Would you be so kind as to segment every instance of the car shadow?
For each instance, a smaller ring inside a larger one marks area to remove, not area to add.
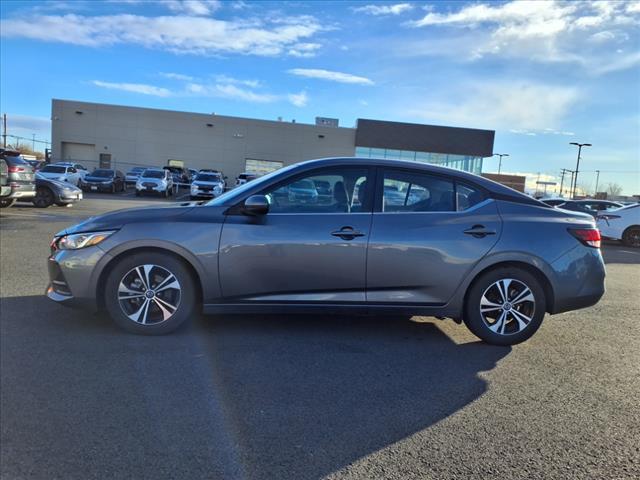
[[[57,462],[41,474],[64,476],[63,468],[85,468],[87,475],[108,469],[115,476],[141,474],[143,478],[183,476],[193,478],[320,479],[451,416],[484,394],[488,385],[479,373],[490,370],[512,350],[508,347],[495,347],[478,342],[457,344],[432,321],[415,321],[394,317],[367,317],[326,315],[304,316],[214,316],[194,318],[189,326],[172,335],[153,337],[128,335],[118,330],[106,317],[60,307],[39,296],[0,299],[2,312],[3,436],[15,451],[41,451]],[[91,466],[80,467],[83,458],[91,457]],[[92,449],[99,431],[100,449]]]

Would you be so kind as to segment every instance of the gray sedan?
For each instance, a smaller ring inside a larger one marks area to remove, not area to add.
[[[369,159],[341,158],[309,161],[281,169],[228,192],[202,205],[191,204],[120,211],[95,217],[56,234],[48,264],[51,282],[45,294],[56,302],[107,310],[115,322],[129,332],[160,335],[175,330],[200,310],[206,313],[265,313],[272,312],[425,315],[450,318],[465,323],[472,332],[487,342],[504,345],[520,343],[535,333],[547,313],[554,314],[593,305],[603,296],[605,271],[600,251],[600,235],[589,215],[555,209],[501,185],[472,174],[419,163]],[[301,182],[328,187],[332,198],[322,202],[310,202],[284,193]]]

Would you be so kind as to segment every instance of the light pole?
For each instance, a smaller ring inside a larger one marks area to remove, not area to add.
[[[596,170],[597,175],[595,189],[594,195],[597,195],[598,191],[598,187],[599,179],[600,170]]]
[[[592,144],[588,143],[584,143],[570,142],[571,146],[572,145],[578,146],[578,152],[576,168],[573,183],[572,193],[571,197],[575,200],[575,194],[577,186],[577,181],[579,170],[579,165],[581,157],[581,151],[582,147],[587,146],[592,146]]]
[[[499,165],[498,174],[500,174],[501,168],[502,157],[509,156],[509,154],[499,154],[495,153],[497,154],[493,154],[493,156],[498,156],[499,158]]]

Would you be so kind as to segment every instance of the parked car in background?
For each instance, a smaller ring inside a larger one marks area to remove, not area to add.
[[[54,204],[58,206],[65,206],[70,205],[82,199],[83,195],[82,190],[76,186],[66,182],[62,182],[45,178],[36,172],[36,196],[30,200],[22,200],[29,201],[35,206],[39,208],[46,208]]]
[[[248,182],[257,178],[259,177],[256,174],[243,172],[245,173],[243,173],[239,174],[236,179],[235,185],[238,186],[243,185]]]
[[[191,182],[191,174],[189,169],[183,167],[171,166],[164,166],[163,169],[171,172],[173,185],[177,186],[180,185],[189,185]]]
[[[567,210],[576,211],[589,214],[595,218],[601,212],[619,208],[623,206],[621,203],[605,200],[585,199],[587,200],[570,200],[560,204],[558,207]]]
[[[57,163],[53,163],[53,165],[65,166],[69,166],[75,168],[81,179],[85,179],[84,178],[89,172],[87,168],[83,165],[79,163],[69,162],[55,162]]]
[[[79,186],[83,176],[75,167],[65,164],[60,165],[58,164],[51,164],[43,167],[39,171],[43,178],[67,182],[77,186]]]
[[[137,334],[165,334],[176,329],[201,310],[206,313],[331,312],[442,316],[465,322],[472,332],[490,344],[509,345],[524,341],[536,332],[547,312],[553,314],[595,305],[604,293],[605,268],[600,251],[600,233],[588,215],[553,208],[491,180],[462,171],[408,161],[336,158],[311,161],[285,167],[197,206],[190,203],[162,208],[129,209],[91,218],[56,234],[50,246],[48,297],[56,302],[105,308],[117,325]],[[273,193],[294,183],[328,181],[334,196],[332,203],[289,201],[288,196],[275,197]],[[404,195],[385,200],[385,185],[395,185]],[[426,192],[412,198],[408,193],[414,189]]]
[[[597,221],[597,225],[603,237],[615,240],[621,240],[625,246],[640,248],[640,204],[636,204],[638,203],[599,213]]]
[[[12,191],[10,184],[9,186],[8,168],[8,164],[4,158],[0,158],[0,200],[4,199],[10,195]]]
[[[33,171],[33,167],[23,159],[19,152],[15,151],[0,149],[0,158],[4,160],[7,166],[7,177],[6,181],[11,190],[9,194],[0,199],[0,208],[5,208],[11,206],[18,199],[32,199],[35,195],[35,175]]]
[[[135,185],[140,175],[146,168],[147,167],[134,167],[126,173],[125,178],[125,183],[127,186],[131,185]]]
[[[167,197],[173,194],[173,174],[169,169],[151,168],[144,170],[141,174],[136,183],[136,196],[153,193],[162,195]]]
[[[79,186],[83,191],[87,192],[91,191],[96,192],[107,192],[112,193],[125,191],[125,176],[121,171],[113,169],[97,169],[86,175]]]
[[[192,182],[190,189],[190,196],[192,200],[204,198],[214,198],[224,193],[224,181],[219,173],[200,172],[195,177]]]
[[[219,174],[219,175],[222,180],[224,189],[226,192],[227,186],[227,178],[222,171],[215,169],[200,169],[198,173],[210,173]]]

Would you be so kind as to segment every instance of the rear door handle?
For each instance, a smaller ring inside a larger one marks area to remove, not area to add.
[[[331,232],[331,235],[342,238],[344,240],[351,240],[357,237],[361,237],[365,235],[364,233],[354,230],[353,227],[345,226],[339,230]]]
[[[469,229],[465,230],[463,233],[470,235],[476,238],[483,238],[488,235],[495,235],[497,231],[491,230],[487,230],[484,225],[475,225]]]

